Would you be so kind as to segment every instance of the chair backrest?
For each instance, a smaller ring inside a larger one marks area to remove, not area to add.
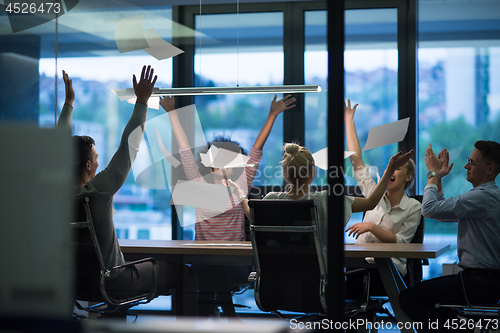
[[[326,305],[324,292],[325,288],[326,278],[324,263],[318,237],[316,206],[315,200],[250,200],[249,204],[251,211],[251,225],[250,229],[256,267],[255,299],[258,306],[262,311],[275,311],[282,310],[306,313],[319,312],[326,312]]]
[[[420,222],[419,224],[412,239],[411,243],[423,243],[424,238],[425,224],[425,218],[422,214],[421,217]],[[423,199],[423,195],[415,195],[411,197],[417,200],[421,203]]]
[[[102,285],[102,276],[106,269],[104,263],[102,255],[95,232],[89,205],[89,197],[75,199],[74,222],[71,223],[74,232],[73,245],[75,256],[74,268],[75,294],[75,299],[96,302],[101,302],[105,301],[102,295],[101,289]]]
[[[423,277],[422,265],[428,265],[428,259],[407,258],[406,265],[407,263],[407,273],[404,280],[407,286],[412,286],[422,281]],[[411,243],[417,243],[422,244],[424,239],[425,223],[425,218],[422,214],[421,216],[419,224],[411,241]],[[416,195],[411,197],[422,203],[423,195]]]

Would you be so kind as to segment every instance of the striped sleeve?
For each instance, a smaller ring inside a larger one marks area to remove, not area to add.
[[[244,171],[237,181],[238,186],[241,187],[246,194],[251,187],[258,169],[260,160],[262,159],[263,151],[259,149],[252,147],[251,152],[250,150],[248,164],[252,164],[247,166],[246,166]]]
[[[196,164],[194,158],[191,148],[180,148],[179,151],[184,171],[188,180],[195,181],[200,181],[200,182],[204,181],[203,178],[199,172]]]

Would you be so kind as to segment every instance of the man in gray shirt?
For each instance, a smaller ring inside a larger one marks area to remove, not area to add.
[[[473,185],[473,189],[455,198],[445,199],[442,190],[441,179],[451,171],[453,164],[449,165],[449,154],[445,148],[436,157],[430,144],[425,153],[425,163],[429,171],[427,176],[428,182],[425,188],[422,206],[422,213],[425,217],[444,222],[458,220],[457,250],[460,268],[473,268],[468,275],[463,275],[463,285],[460,274],[439,277],[425,281],[400,293],[400,304],[405,313],[416,322],[422,322],[424,330],[436,329],[443,332],[457,331],[460,326],[457,315],[450,308],[437,308],[435,304],[465,304],[464,285],[467,292],[468,300],[473,303],[497,303],[500,297],[500,192],[494,180],[500,172],[500,144],[493,141],[477,141],[465,167],[467,171],[467,180]],[[438,327],[430,327],[429,323],[436,323]]]
[[[118,149],[105,169],[96,175],[96,170],[98,166],[98,155],[95,148],[93,139],[87,136],[76,136],[72,138],[76,151],[76,177],[74,187],[74,194],[76,198],[89,197],[90,207],[93,217],[95,230],[101,249],[106,267],[114,267],[125,263],[118,241],[113,220],[113,196],[123,185],[128,175],[133,162],[137,155],[142,138],[148,110],[147,104],[158,76],[153,76],[154,70],[149,66],[144,65],[139,82],[133,75],[133,85],[137,100],[132,115],[124,129]],[[158,267],[158,277],[157,294],[170,294],[170,288],[176,288],[177,295],[181,291],[185,295],[184,314],[193,315],[197,314],[197,282],[196,275],[186,266],[180,264],[157,261]],[[148,291],[153,280],[154,268],[150,262],[128,267],[119,271],[115,271],[106,281],[106,287],[112,297],[119,298],[129,296],[131,292],[136,292]],[[75,97],[71,81],[67,74],[63,71],[66,93],[66,99],[57,126],[71,127],[73,104]]]

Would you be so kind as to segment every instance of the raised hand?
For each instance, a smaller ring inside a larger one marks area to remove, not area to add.
[[[175,100],[174,96],[163,96],[161,97],[160,98],[160,105],[162,106],[165,111],[170,112],[175,110]]]
[[[143,66],[143,67],[139,83],[137,81],[135,74],[133,76],[133,83],[134,91],[137,97],[137,102],[139,102],[147,105],[148,100],[151,95],[153,91],[154,85],[158,79],[155,75],[153,79],[154,69],[150,66]]]
[[[387,169],[393,172],[398,169],[402,167],[409,161],[411,157],[414,153],[414,149],[410,150],[406,154],[402,155],[402,152],[399,152],[393,156],[391,158],[388,163]]]
[[[75,95],[74,91],[72,87],[72,80],[68,78],[70,77],[68,75],[63,69],[62,73],[63,75],[63,79],[65,86],[65,91],[66,95],[65,100],[65,104],[67,104],[73,106],[74,98],[75,100]]]
[[[277,99],[277,95],[275,95],[273,100],[271,104],[270,113],[271,114],[275,116],[279,114],[283,111],[295,107],[295,101],[297,100],[289,95],[278,101],[276,101]]]
[[[455,163],[449,164],[449,153],[445,147],[438,155],[437,158],[444,163],[442,165],[438,172],[438,173],[441,179],[442,178],[447,175],[448,175],[452,168],[454,164]]]
[[[351,109],[351,104],[350,99],[346,100],[348,101],[347,106],[344,100],[344,120],[346,123],[350,121],[353,121],[353,118],[358,104],[355,104]]]
[[[428,148],[426,150],[425,157],[424,162],[425,160],[425,164],[429,171],[432,171],[439,172],[444,163],[443,164],[444,161],[439,159],[435,154],[432,149],[432,144],[429,144]]]

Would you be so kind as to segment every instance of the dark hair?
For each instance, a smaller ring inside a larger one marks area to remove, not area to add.
[[[221,148],[248,156],[248,151],[244,148],[242,146],[239,142],[232,140],[231,137],[227,137],[222,135],[215,135],[213,140],[208,143],[206,148],[199,152],[201,153],[205,153],[209,150],[212,145],[216,146],[217,148]],[[197,163],[199,172],[203,176],[210,174],[212,172],[212,168],[205,167],[201,162],[201,158],[198,158]],[[233,180],[237,179],[243,172],[244,168],[234,168],[233,174],[232,176]]]
[[[91,159],[92,146],[95,146],[95,141],[91,137],[87,136],[72,136],[73,145],[75,150],[75,158],[74,165],[77,177],[79,178],[82,174],[85,168],[86,162]]]
[[[209,150],[212,145],[214,145],[219,148],[223,148],[232,151],[243,154],[244,155],[248,155],[248,151],[244,148],[243,148],[239,142],[233,140],[229,137],[226,137],[222,135],[218,135],[213,137],[215,138],[210,142],[208,144],[208,148]]]
[[[494,141],[488,141],[480,140],[475,142],[474,147],[480,151],[485,162],[495,165],[495,171],[497,175],[500,173],[500,144]]]

